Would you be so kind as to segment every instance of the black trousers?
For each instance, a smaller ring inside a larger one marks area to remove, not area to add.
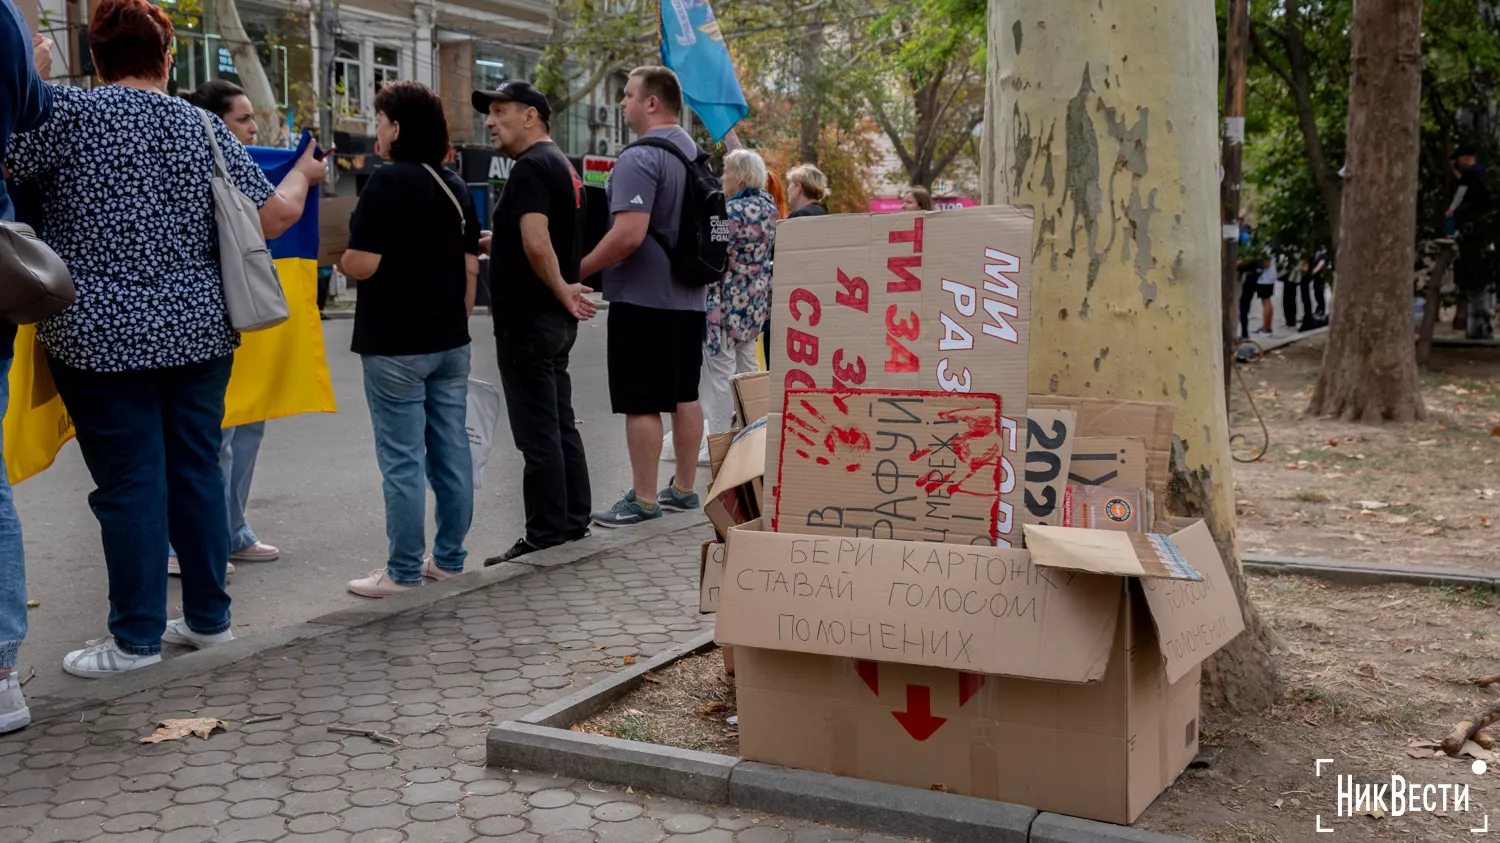
[[[583,441],[577,429],[569,371],[569,355],[577,339],[578,323],[564,313],[532,313],[510,325],[496,327],[502,387],[514,441],[524,458],[523,495],[526,520],[526,540],[535,547],[547,548],[581,537],[590,520],[591,490]]]

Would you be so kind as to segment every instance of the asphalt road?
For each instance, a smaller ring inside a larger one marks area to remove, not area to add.
[[[254,480],[249,521],[261,539],[282,549],[282,558],[276,562],[240,564],[230,580],[235,633],[240,637],[296,623],[367,600],[347,593],[346,582],[384,565],[386,545],[381,488],[358,358],[348,351],[352,321],[323,322],[339,412],[276,420],[269,424]],[[21,651],[21,672],[37,671],[24,692],[38,696],[63,694],[87,682],[64,674],[60,666],[63,654],[107,633],[107,581],[96,522],[85,497],[94,488],[75,444],[68,445],[52,468],[16,487],[16,500],[23,526],[30,597],[41,604],[30,611],[30,633]],[[605,362],[605,319],[583,324],[572,360],[576,409],[589,457],[595,507],[608,506],[631,482],[622,421],[609,413]],[[485,470],[485,488],[476,492],[475,521],[467,543],[471,567],[506,549],[522,534],[524,517],[519,484],[522,465],[503,414],[495,448]],[[474,378],[498,384],[496,354],[488,317],[473,318]],[[169,616],[179,616],[180,597],[174,578],[169,597]],[[671,469],[663,465],[663,483]]]

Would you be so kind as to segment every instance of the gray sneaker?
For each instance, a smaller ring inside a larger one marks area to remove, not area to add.
[[[30,713],[22,694],[19,675],[15,669],[11,670],[0,682],[0,734],[17,731],[27,726],[31,720]]]
[[[680,493],[675,485],[675,475],[666,487],[659,492],[657,502],[662,508],[677,511],[689,511],[698,509],[700,505],[699,497],[696,492],[690,491],[685,494]]]
[[[592,513],[591,517],[592,523],[602,527],[615,528],[633,525],[662,517],[663,511],[661,505],[649,506],[639,499],[634,490],[629,490],[610,510]]]

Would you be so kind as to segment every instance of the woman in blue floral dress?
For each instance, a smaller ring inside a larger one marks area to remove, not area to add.
[[[766,164],[758,153],[740,148],[729,153],[725,158],[723,182],[731,228],[729,266],[724,278],[707,289],[707,327],[700,391],[708,433],[728,431],[733,419],[731,380],[736,374],[758,371],[754,344],[767,318],[771,286],[771,261],[774,251],[775,224],[779,216],[775,201],[766,190],[768,175]]]

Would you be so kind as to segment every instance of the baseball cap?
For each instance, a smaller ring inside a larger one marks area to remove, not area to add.
[[[543,121],[550,121],[552,110],[547,97],[530,83],[522,80],[511,80],[501,84],[493,91],[474,91],[471,97],[472,106],[482,114],[488,114],[490,103],[495,102],[515,102],[536,108]]]

